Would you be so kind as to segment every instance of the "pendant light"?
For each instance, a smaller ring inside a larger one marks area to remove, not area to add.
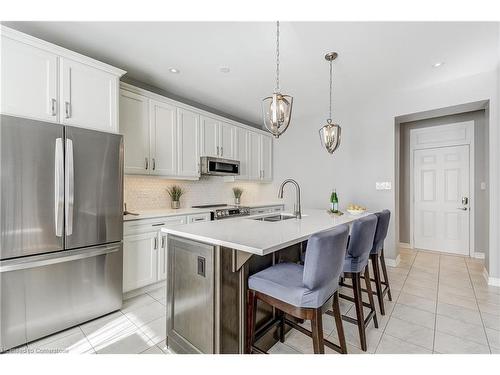
[[[279,136],[285,132],[289,125],[291,117],[293,101],[293,97],[280,93],[279,80],[279,20],[276,24],[277,28],[276,38],[277,36],[276,49],[276,87],[272,96],[264,98],[262,102],[263,121],[266,128],[275,138],[279,138]]]
[[[341,139],[341,126],[332,122],[332,62],[337,58],[338,54],[335,52],[331,52],[325,55],[325,59],[329,61],[330,67],[330,92],[329,113],[329,117],[326,124],[319,130],[320,139],[322,144],[331,155],[339,147]]]

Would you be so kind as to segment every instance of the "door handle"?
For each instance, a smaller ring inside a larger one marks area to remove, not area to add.
[[[197,259],[197,274],[203,277],[207,276],[206,275],[206,260],[204,257],[198,256]]]
[[[73,151],[73,143],[71,139],[66,139],[66,167],[65,180],[66,210],[65,217],[66,235],[68,236],[72,234],[73,224],[73,217],[74,195],[74,174]]]
[[[71,103],[66,101],[65,104],[65,113],[66,119],[69,119],[71,116]]]
[[[466,207],[459,207],[456,209],[466,211],[469,209]]]
[[[57,102],[56,99],[52,98],[50,101],[51,109],[51,114],[52,116],[56,116],[57,112],[56,111],[56,106]]]
[[[155,160],[155,158],[152,158],[152,170],[155,170],[156,165]]]
[[[55,188],[55,194],[54,198],[55,208],[55,235],[58,237],[62,237],[63,233],[64,205],[64,186],[65,182],[64,171],[64,155],[62,138],[57,138],[55,145],[55,178],[54,182]]]
[[[145,169],[147,170],[149,166],[148,158],[146,156],[145,161]]]
[[[463,197],[462,199],[462,203],[465,207],[466,204],[467,206],[469,202],[469,198],[467,197]]]

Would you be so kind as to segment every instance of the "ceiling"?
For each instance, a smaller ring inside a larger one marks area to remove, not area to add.
[[[275,83],[275,24],[271,22],[3,22],[3,24],[126,70],[128,77],[162,89],[178,97],[198,103],[255,124],[261,124],[260,100],[273,92]],[[378,95],[385,90],[407,89],[449,80],[494,69],[497,63],[498,23],[455,22],[281,22],[281,86],[283,92],[294,96],[294,113],[306,116],[319,112],[327,114],[328,105],[328,66],[323,57],[326,52],[337,51],[340,57],[334,62],[334,110],[336,101],[358,100],[366,95]],[[181,74],[169,73],[170,66],[179,69]],[[230,73],[220,73],[220,67],[230,67]],[[436,62],[445,62],[439,69],[431,66]]]

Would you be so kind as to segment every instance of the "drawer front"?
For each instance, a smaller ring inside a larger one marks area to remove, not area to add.
[[[210,213],[202,213],[204,214],[188,215],[187,218],[187,222],[190,223],[202,222],[211,220],[211,216]]]
[[[257,207],[250,209],[250,214],[253,215],[260,214],[264,214],[283,211],[284,206],[282,205],[279,205],[275,206]]]
[[[187,217],[184,215],[181,216],[175,216],[163,217],[151,219],[128,221],[124,223],[124,236],[149,232],[153,230],[159,230],[163,227],[175,226],[176,225],[187,224]]]

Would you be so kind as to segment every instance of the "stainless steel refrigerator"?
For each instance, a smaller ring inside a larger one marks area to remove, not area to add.
[[[123,136],[3,115],[0,119],[1,154],[0,279],[0,352],[78,324],[121,308],[122,302],[123,170]]]

